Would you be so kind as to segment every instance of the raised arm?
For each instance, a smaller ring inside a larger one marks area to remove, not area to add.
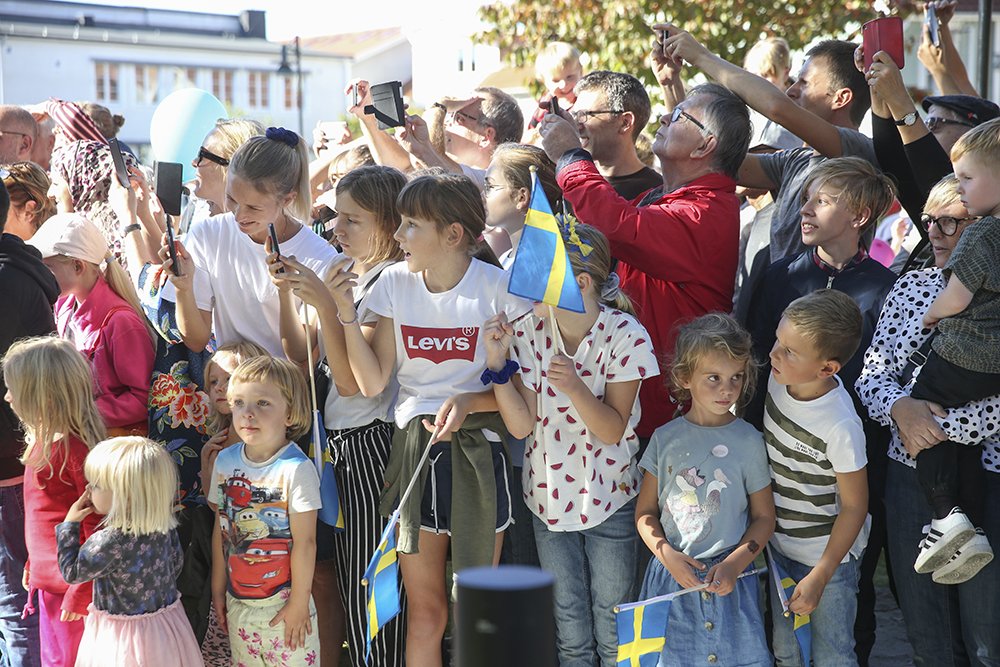
[[[980,97],[970,80],[963,61],[955,46],[949,25],[958,2],[952,1],[925,3],[934,6],[939,24],[939,45],[934,45],[931,39],[929,28],[925,21],[922,28],[921,42],[918,48],[918,57],[933,77],[941,95],[956,94],[963,94]]]
[[[359,79],[351,82],[345,89],[345,95],[357,91],[358,104],[349,107],[348,112],[358,117],[363,132],[368,141],[372,156],[378,164],[393,167],[405,173],[413,169],[410,156],[390,134],[377,128],[377,121],[374,115],[365,114],[364,108],[372,103],[369,82]]]
[[[180,276],[173,275],[172,264],[167,246],[167,237],[164,233],[161,243],[163,244],[159,252],[160,261],[170,273],[170,278],[175,288],[176,302],[176,314],[178,329],[186,346],[194,352],[200,352],[204,350],[210,339],[212,331],[212,312],[198,309],[193,289],[196,266],[180,240],[175,241],[177,259],[181,272]]]

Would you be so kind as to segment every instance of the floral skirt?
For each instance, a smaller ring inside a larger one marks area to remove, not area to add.
[[[174,603],[149,614],[127,615],[111,614],[98,609],[92,603],[88,608],[83,638],[78,651],[76,667],[155,667],[170,665],[174,667],[203,667],[204,663],[195,637],[179,598]]]

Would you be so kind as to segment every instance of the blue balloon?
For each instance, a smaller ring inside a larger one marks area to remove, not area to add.
[[[167,96],[157,107],[152,117],[150,128],[150,141],[156,159],[160,161],[177,162],[183,165],[183,180],[189,181],[195,178],[195,169],[191,164],[196,157],[205,138],[215,126],[218,119],[228,118],[228,114],[223,104],[212,94],[199,89],[189,88],[176,91]]]

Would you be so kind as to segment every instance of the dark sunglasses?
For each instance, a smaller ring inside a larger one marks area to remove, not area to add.
[[[221,166],[226,167],[230,164],[230,161],[226,159],[214,154],[202,147],[199,150],[197,158],[195,162],[196,167],[201,166],[202,161],[206,159]]]
[[[17,185],[28,195],[29,199],[34,199],[30,191],[26,187],[11,170],[5,167],[0,167],[0,180],[6,180],[8,177],[12,179],[16,185]]]
[[[956,218],[949,216],[932,217],[928,214],[922,214],[920,218],[920,223],[924,231],[929,231],[931,224],[936,224],[941,232],[946,236],[952,236],[957,232],[959,223],[964,222],[977,220],[977,217]]]
[[[937,117],[930,117],[926,119],[925,123],[931,133],[935,132],[939,126],[950,125],[955,125],[967,127],[976,127],[973,123]]]

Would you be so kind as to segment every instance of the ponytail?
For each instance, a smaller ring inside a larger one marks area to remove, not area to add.
[[[285,210],[288,214],[302,221],[309,221],[311,214],[312,203],[308,169],[309,157],[305,141],[296,133],[286,129],[272,127],[267,129],[265,135],[251,137],[234,153],[230,162],[228,174],[247,182],[260,192],[282,199],[294,191],[297,195]]]
[[[635,317],[635,311],[630,299],[620,288],[618,274],[611,271],[611,256],[609,244],[604,234],[592,226],[576,222],[572,216],[565,216],[563,220],[568,220],[568,224],[561,230],[574,274],[587,273],[591,277],[600,303]]]

